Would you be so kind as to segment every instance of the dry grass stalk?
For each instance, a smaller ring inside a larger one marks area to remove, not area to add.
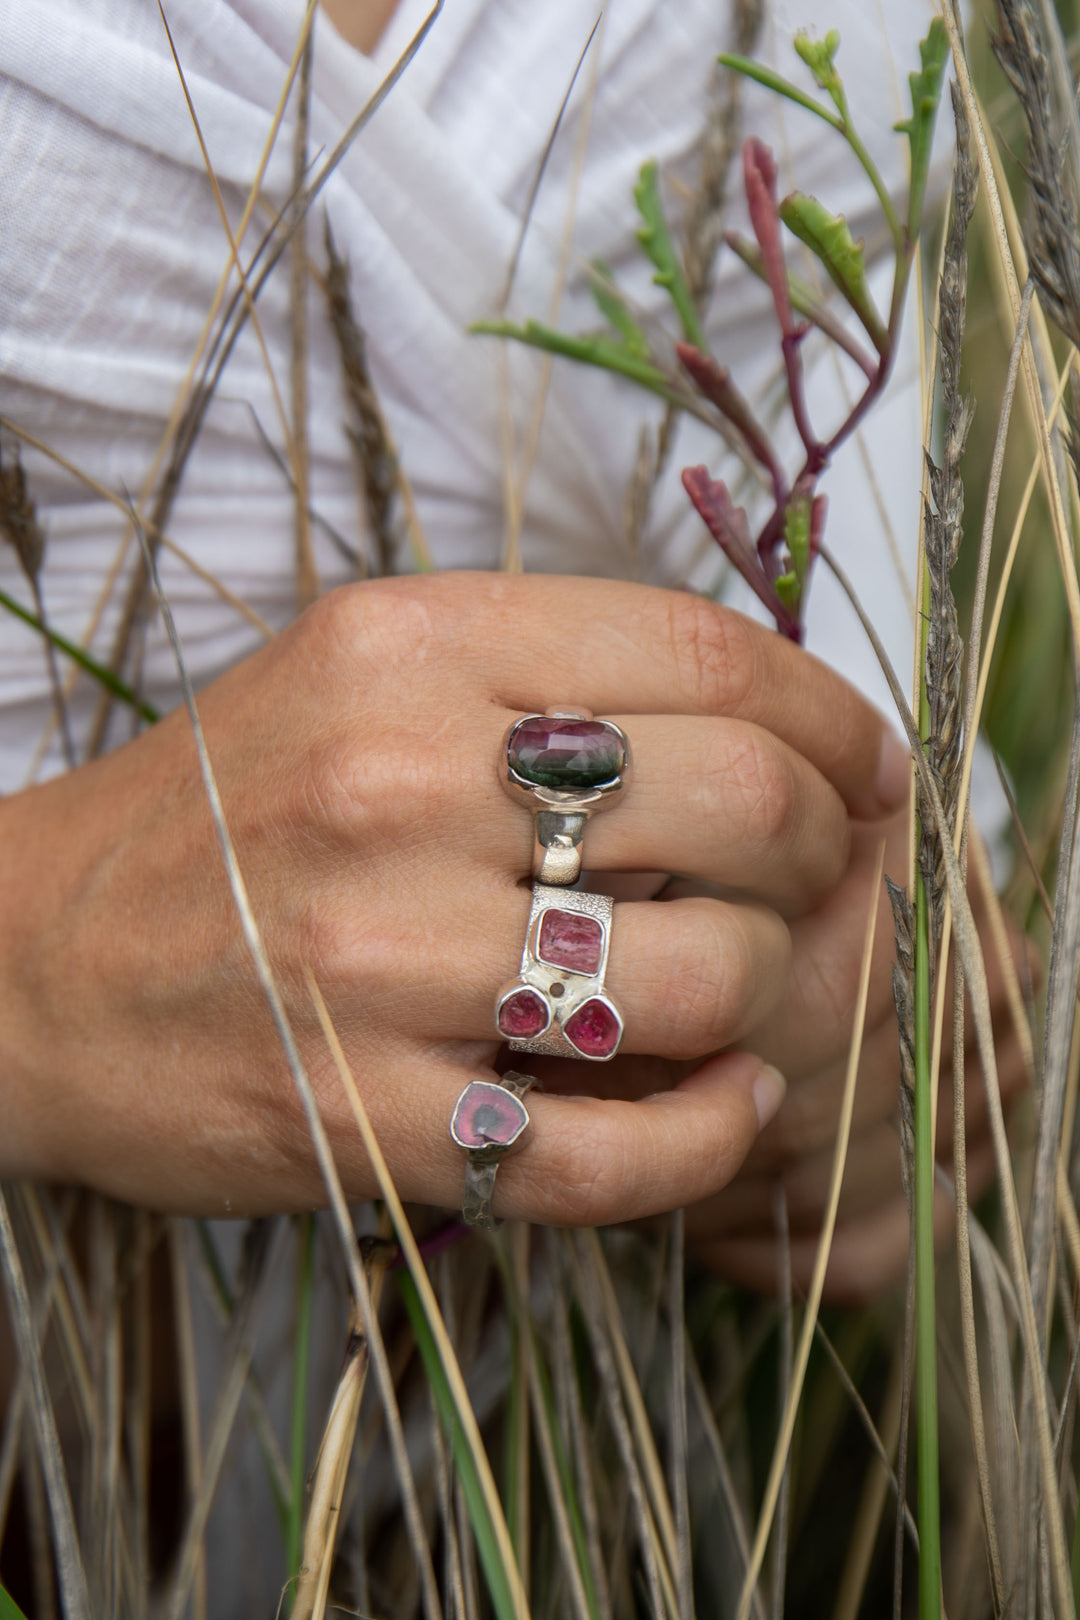
[[[48,625],[41,577],[46,545],[45,535],[38,518],[35,503],[30,495],[18,441],[5,460],[0,439],[0,536],[12,546],[31,589],[36,613],[42,625]],[[76,754],[71,733],[55,647],[46,637],[43,642],[56,722],[66,764],[71,769],[76,763]]]
[[[775,1513],[792,1440],[829,1259],[854,1110],[855,1089],[862,1044],[885,850],[882,842],[873,879],[849,1054],[828,1195],[821,1223],[821,1231],[792,1374],[789,1393],[780,1424],[753,1545],[736,1612],[739,1620],[749,1620],[753,1597]]]
[[[926,630],[925,685],[929,715],[927,758],[952,830],[955,820],[962,741],[961,674],[962,647],[950,579],[963,533],[964,489],[959,469],[972,417],[972,402],[960,394],[960,376],[967,298],[967,229],[975,205],[978,169],[971,152],[970,129],[965,105],[953,86],[952,98],[956,131],[952,207],[945,248],[939,296],[938,355],[943,413],[941,465],[928,458],[930,499],[924,517],[924,541],[930,600]],[[922,838],[920,860],[932,922],[932,938],[935,949],[942,936],[944,877],[934,823],[921,806]]]
[[[978,1051],[983,1070],[989,1121],[996,1159],[1009,1259],[1018,1303],[1021,1334],[1034,1407],[1035,1451],[1048,1535],[1050,1564],[1056,1600],[1063,1613],[1069,1613],[1071,1590],[1063,1524],[1056,1489],[1048,1390],[1032,1298],[1021,1218],[1002,1103],[986,969],[965,882],[948,831],[947,819],[909,704],[879,636],[844,569],[824,544],[820,553],[852,605],[876,655],[908,737],[922,789],[939,830],[956,943],[968,989]]]
[[[1028,131],[1026,174],[1031,211],[1029,227],[1025,234],[1031,266],[1045,308],[1074,346],[1080,346],[1080,246],[1075,199],[1069,198],[1064,176],[1069,172],[1069,159],[1060,119],[1056,117],[1045,30],[1030,0],[997,0],[999,31],[993,40],[994,52],[1023,109]],[[1060,36],[1051,44],[1061,48]]]
[[[678,1620],[677,1600],[668,1558],[668,1546],[658,1531],[650,1503],[645,1474],[636,1452],[633,1434],[592,1268],[585,1270],[590,1258],[587,1239],[597,1240],[595,1233],[576,1232],[566,1239],[564,1251],[573,1285],[584,1317],[600,1387],[627,1484],[654,1620]]]
[[[325,1615],[342,1503],[370,1359],[369,1340],[354,1306],[344,1361],[317,1457],[310,1489],[310,1502],[305,1528],[301,1563],[290,1620],[320,1620]],[[395,1251],[394,1246],[374,1238],[365,1244],[364,1262],[374,1309],[378,1310],[386,1268]]]
[[[320,588],[314,556],[309,508],[310,469],[308,363],[308,261],[306,216],[292,219],[293,233],[290,249],[290,315],[291,337],[290,364],[290,418],[295,488],[294,513],[298,605],[303,608],[315,600]],[[308,142],[314,45],[314,34],[309,28],[302,51],[296,89],[296,116],[293,155],[293,183],[294,213],[297,213],[308,164]]]
[[[327,262],[324,285],[327,307],[341,362],[345,396],[349,417],[346,429],[353,451],[367,522],[375,553],[371,572],[384,576],[394,572],[402,531],[397,515],[400,474],[399,459],[381,410],[368,365],[365,334],[354,310],[350,293],[348,261],[338,253],[328,217],[324,220],[324,240]]]
[[[35,1333],[25,1276],[4,1193],[0,1188],[0,1254],[8,1300],[9,1312],[21,1364],[30,1382],[29,1414],[35,1431],[36,1448],[44,1476],[49,1505],[51,1529],[65,1620],[91,1620],[92,1609],[61,1448],[38,1338]]]

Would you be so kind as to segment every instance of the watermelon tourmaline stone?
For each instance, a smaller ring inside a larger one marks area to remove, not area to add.
[[[536,716],[524,720],[513,729],[508,745],[508,765],[525,781],[547,789],[588,790],[612,781],[624,771],[626,763],[625,749],[618,730],[608,722],[560,719]]]
[[[455,1108],[451,1123],[451,1133],[459,1145],[468,1149],[488,1147],[509,1148],[529,1124],[529,1117],[521,1100],[503,1087],[484,1081],[472,1081],[463,1092]]]
[[[497,1017],[498,1030],[506,1039],[531,1039],[541,1034],[546,1028],[550,1020],[550,1012],[543,998],[535,991],[529,988],[522,988],[512,992],[499,1006]]]
[[[603,946],[603,931],[600,924],[594,917],[580,913],[551,908],[543,913],[539,934],[537,953],[544,963],[578,973],[594,976],[599,970]]]
[[[563,1025],[563,1033],[573,1046],[585,1057],[603,1060],[613,1055],[618,1046],[622,1032],[621,1023],[611,1007],[599,998],[590,998]]]

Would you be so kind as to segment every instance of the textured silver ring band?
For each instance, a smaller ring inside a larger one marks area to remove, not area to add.
[[[491,1211],[497,1170],[503,1158],[525,1145],[530,1127],[530,1118],[522,1100],[529,1090],[540,1085],[533,1077],[509,1071],[498,1082],[472,1081],[461,1093],[455,1106],[450,1127],[452,1139],[467,1152],[462,1207],[463,1218],[471,1227],[492,1228],[497,1224]]]
[[[620,1013],[604,989],[613,915],[611,897],[535,883],[519,975],[501,989],[496,999],[495,1018],[499,1036],[517,1051],[606,1062],[616,1054],[624,1029]]]
[[[631,767],[629,742],[623,730],[611,721],[595,719],[586,709],[549,709],[545,715],[528,715],[511,725],[504,740],[502,779],[507,792],[533,812],[535,836],[532,869],[534,878],[548,886],[567,887],[575,883],[581,872],[584,831],[591,816],[613,805],[625,787]]]

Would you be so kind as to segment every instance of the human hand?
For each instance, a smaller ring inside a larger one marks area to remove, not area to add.
[[[350,586],[321,601],[284,634],[206,689],[199,706],[236,852],[350,1197],[369,1196],[376,1185],[311,1009],[303,972],[309,963],[329,1005],[400,1193],[409,1200],[458,1204],[464,1165],[447,1129],[456,1096],[470,1079],[492,1077],[494,990],[515,971],[529,908],[530,818],[498,788],[495,762],[509,720],[554,704],[581,703],[622,723],[634,745],[635,776],[623,803],[591,824],[585,849],[592,873],[680,869],[723,887],[726,898],[617,904],[607,984],[625,1014],[624,1049],[613,1065],[564,1064],[561,1085],[590,1093],[608,1067],[620,1076],[621,1097],[540,1095],[531,1100],[533,1139],[500,1170],[496,1211],[541,1221],[590,1223],[628,1219],[707,1197],[730,1180],[778,1099],[758,1056],[732,1050],[708,1057],[668,1092],[636,1101],[651,1056],[685,1062],[727,1049],[769,1020],[788,983],[791,921],[813,913],[848,868],[852,816],[878,817],[906,794],[904,756],[879,716],[833,673],[774,634],[689,595],[600,581],[457,574]],[[117,753],[0,805],[0,1071],[4,1076],[0,1174],[72,1181],[162,1209],[235,1214],[313,1206],[324,1195],[304,1121],[235,916],[185,714],[178,712]]]
[[[902,883],[908,862],[908,817],[903,812],[883,824],[854,824],[850,864],[843,879],[817,909],[792,923],[792,971],[782,1013],[747,1038],[748,1047],[783,1069],[790,1083],[782,1107],[754,1146],[734,1184],[687,1212],[687,1237],[703,1261],[733,1280],[767,1292],[777,1287],[780,1257],[776,1218],[776,1182],[785,1186],[794,1286],[806,1290],[815,1263],[829,1190],[868,911],[882,836],[886,837],[886,871]],[[895,947],[891,912],[882,885],[851,1132],[824,1292],[832,1304],[869,1302],[905,1274],[910,1238],[909,1206],[901,1184],[899,1118],[900,1065],[891,976]],[[1024,1053],[1009,1009],[1005,970],[990,936],[986,906],[974,882],[971,901],[984,943],[999,1082],[1006,1111],[1021,1096],[1029,1079]],[[966,1154],[969,1199],[975,1201],[994,1180],[996,1164],[975,1037],[969,1019],[965,1030]],[[947,992],[938,1099],[937,1159],[951,1180],[954,1168],[952,990]],[[935,1229],[939,1242],[948,1238],[956,1224],[953,1200],[941,1184],[935,1189]],[[1021,982],[1039,968],[1029,943],[1015,930],[1010,941]]]

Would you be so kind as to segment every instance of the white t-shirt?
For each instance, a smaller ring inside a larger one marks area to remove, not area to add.
[[[142,496],[229,253],[212,190],[155,0],[0,0],[0,410],[114,492]],[[565,0],[449,0],[417,56],[330,180],[310,219],[311,259],[321,269],[323,212],[345,257],[376,383],[437,566],[498,568],[506,549],[505,442],[497,340],[467,334],[469,322],[496,312],[541,157],[599,7]],[[514,283],[510,313],[549,318],[563,260],[567,275],[554,323],[571,332],[598,325],[585,264],[602,256],[647,318],[675,326],[635,239],[634,179],[643,160],[656,157],[674,225],[700,170],[700,141],[715,53],[732,45],[730,6],[711,0],[612,0],[581,69],[545,170]],[[638,556],[628,551],[623,508],[644,423],[657,424],[663,407],[630,384],[559,359],[551,369],[537,450],[526,485],[520,552],[526,569],[621,576],[716,590],[726,568],[679,485],[679,468],[700,461],[738,482],[739,470],[712,432],[684,418]],[[168,521],[168,535],[276,628],[296,611],[293,494],[254,422],[280,447],[284,439],[264,359],[249,322],[221,379]],[[906,677],[923,435],[914,309],[888,396],[828,473],[829,534]],[[303,0],[177,0],[167,9],[180,60],[234,229],[261,156],[297,39]],[[126,528],[124,514],[32,449],[24,457],[48,541],[44,600],[55,628],[108,657],[135,548],[109,589]],[[890,183],[903,186],[907,145],[890,127],[907,109],[906,79],[932,11],[929,0],[836,0],[828,19],[842,31],[840,61],[857,125]],[[812,191],[874,241],[881,217],[867,180],[842,141],[821,122],[754,85],[746,88],[743,128],[771,142],[784,187]],[[310,288],[311,506],[355,547],[365,543],[335,343],[315,281]],[[34,761],[51,712],[45,657],[36,633],[0,616],[0,792],[60,765],[58,746]],[[316,28],[311,154],[328,151],[425,17],[427,0],[403,0],[373,60],[358,55],[320,16]],[[779,347],[768,295],[730,251],[723,252],[706,326],[715,352],[753,399],[775,402]],[[258,631],[168,552],[161,563],[196,682],[204,682],[259,644]],[[808,643],[887,706],[875,661],[848,607],[822,568],[811,591]],[[843,416],[859,375],[809,347],[811,408],[824,436]],[[261,324],[280,394],[288,399],[288,268],[285,260],[258,302]],[[758,54],[812,89],[789,41],[814,9],[776,0],[765,16]],[[291,106],[271,154],[247,250],[292,188]],[[517,349],[508,356],[518,449],[528,442],[544,371],[536,356]],[[150,630],[144,676],[148,698],[163,708],[178,700],[172,657],[158,625]],[[323,585],[351,578],[352,571],[317,523],[313,543]],[[85,738],[99,692],[80,676],[71,706],[77,739]],[[1,547],[0,587],[30,604],[14,555]],[[738,152],[729,179],[731,226],[746,231]],[[725,586],[730,601],[757,611],[737,579]],[[890,266],[873,274],[881,302],[887,301]],[[791,428],[781,418],[780,442],[793,454]]]

